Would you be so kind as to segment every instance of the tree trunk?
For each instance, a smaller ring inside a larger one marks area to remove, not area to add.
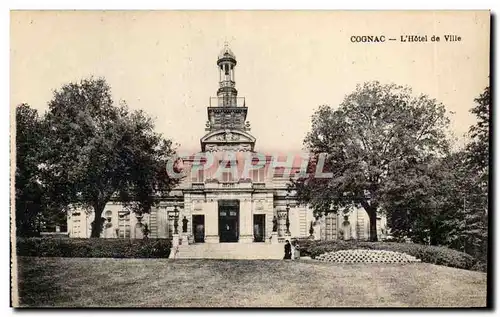
[[[370,234],[369,240],[373,242],[377,242],[378,241],[377,232],[377,215],[376,208],[370,208],[368,211],[369,218],[370,224],[369,236]]]
[[[367,213],[369,217],[369,224],[370,222],[369,231],[369,241],[373,241],[374,242],[378,241],[377,232],[377,205],[371,205],[366,201],[362,201],[361,204]]]
[[[104,210],[106,204],[104,203],[98,203],[94,204],[94,216],[95,214],[94,221],[92,222],[91,233],[91,238],[99,238],[103,228],[102,213]]]
[[[431,245],[438,245],[439,237],[439,233],[438,228],[437,228],[433,225],[429,233],[429,239],[428,243]]]
[[[432,232],[429,239],[429,244],[432,245],[438,245],[437,238]]]

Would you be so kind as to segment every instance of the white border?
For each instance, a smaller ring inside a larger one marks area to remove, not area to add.
[[[283,10],[310,10],[314,9],[357,10],[427,10],[432,9],[436,10],[447,9],[461,10],[484,9],[489,9],[495,7],[495,1],[491,0],[459,1],[449,1],[427,0],[413,1],[413,4],[406,1],[389,1],[381,0],[377,1],[361,0],[354,0],[338,2],[330,2],[318,0],[299,1],[295,0],[283,1],[261,0],[245,1],[223,0],[208,1],[196,0],[173,1],[143,0],[135,2],[129,1],[94,1],[96,0],[82,1],[67,0],[53,1],[20,0],[16,1],[7,1],[10,9],[80,9],[115,10],[119,9],[148,10],[152,9],[185,10],[252,10],[276,9]]]
[[[2,70],[9,70],[9,9],[70,9],[101,10],[134,9],[147,10],[151,9],[190,10],[198,9],[205,10],[219,10],[228,9],[233,10],[256,9],[261,10],[268,9],[293,10],[304,9],[311,10],[322,9],[351,10],[443,10],[490,9],[498,14],[500,1],[496,0],[454,1],[442,1],[432,0],[407,2],[401,1],[368,1],[353,0],[338,2],[330,2],[314,0],[300,1],[281,1],[261,0],[245,1],[225,0],[209,1],[171,1],[167,3],[160,1],[143,0],[135,2],[94,0],[80,1],[32,1],[6,1],[1,3],[2,9],[0,17],[1,30],[0,35],[3,48],[1,52]],[[1,316],[13,315],[13,310],[9,308],[10,283],[8,274],[10,257],[8,244],[9,238],[8,218],[9,212],[9,179],[10,173],[8,165],[10,161],[8,148],[9,144],[9,115],[10,111],[9,92],[9,72],[4,71],[0,90],[4,106],[0,108],[2,112],[0,117],[3,122],[0,126],[3,130],[0,136],[0,146],[3,150],[1,157],[2,167],[0,177],[1,186],[0,195],[3,204],[5,221],[0,222],[5,239],[1,246],[2,263],[6,267],[1,276],[2,293],[4,301],[2,307]],[[52,311],[24,312],[23,316],[38,314],[49,316],[55,313],[63,314],[72,313],[91,313],[95,316],[104,316],[105,313],[120,314],[125,313],[112,311],[101,312],[85,311]],[[404,311],[392,311],[377,310],[373,311],[356,311],[355,313],[366,313],[375,315],[404,313]],[[425,314],[455,314],[459,311],[425,311]],[[276,312],[248,311],[225,311],[229,313],[249,313],[266,314]],[[344,315],[350,313],[345,311],[321,311],[327,314]],[[199,311],[205,315],[219,314],[221,312]],[[500,217],[496,212],[492,211],[496,216],[495,228],[497,228]],[[496,188],[495,192],[491,196],[500,197],[500,189]],[[184,311],[169,311],[168,314],[187,313]],[[499,127],[499,113],[495,119],[495,126]],[[291,315],[299,314],[289,311],[279,313]],[[496,295],[494,302],[498,303],[498,288],[496,288]],[[133,310],[129,312],[135,315],[141,312]],[[498,38],[498,32],[495,32],[495,43]],[[418,314],[424,313],[420,311],[411,311]],[[497,264],[497,256],[492,262]],[[303,313],[310,313],[310,311],[299,311]],[[497,91],[498,85],[492,88]],[[497,243],[493,243],[494,248]]]

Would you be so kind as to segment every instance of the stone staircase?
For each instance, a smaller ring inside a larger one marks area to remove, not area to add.
[[[284,255],[284,244],[278,243],[274,244],[266,243],[197,243],[199,244],[183,245],[179,245],[177,248],[177,253],[175,247],[172,248],[169,259],[198,259],[202,258],[207,259],[282,259]]]

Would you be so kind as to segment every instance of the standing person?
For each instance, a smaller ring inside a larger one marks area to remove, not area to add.
[[[285,253],[284,258],[285,259],[291,259],[292,254],[291,251],[291,246],[289,240],[286,240],[286,242],[284,248]]]

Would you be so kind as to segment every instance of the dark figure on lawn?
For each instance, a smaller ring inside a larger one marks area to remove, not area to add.
[[[291,259],[292,255],[291,250],[291,246],[289,240],[286,240],[286,242],[284,248],[285,253],[284,258],[285,259]]]

